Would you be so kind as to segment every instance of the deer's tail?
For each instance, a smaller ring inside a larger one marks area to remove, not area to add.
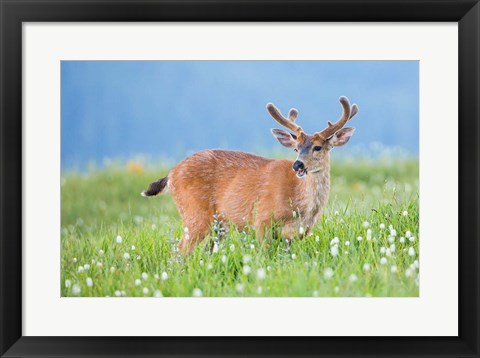
[[[148,188],[141,193],[142,196],[147,197],[151,196],[155,196],[165,191],[168,183],[168,176],[167,176],[163,178],[150,184]]]

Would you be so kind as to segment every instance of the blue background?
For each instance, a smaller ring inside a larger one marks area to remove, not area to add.
[[[272,101],[286,115],[291,106],[297,108],[300,114],[297,121],[308,133],[324,129],[328,120],[337,120],[342,112],[338,99],[343,94],[359,106],[360,111],[350,124],[358,129],[349,144],[340,150],[352,153],[356,147],[380,143],[388,147],[399,147],[413,155],[418,155],[419,74],[417,61],[61,61],[62,169],[82,166],[90,162],[101,164],[105,158],[126,159],[142,154],[154,158],[172,158],[177,160],[187,154],[201,149],[218,147],[265,153],[282,150],[268,130],[279,126],[265,111],[265,104]]]

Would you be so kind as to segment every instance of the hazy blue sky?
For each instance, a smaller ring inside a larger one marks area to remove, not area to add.
[[[62,168],[81,166],[90,161],[101,163],[104,158],[127,159],[139,154],[146,154],[155,158],[164,157],[180,158],[187,153],[201,149],[218,147],[251,151],[271,150],[280,146],[270,133],[270,128],[279,127],[265,111],[265,104],[272,101],[285,115],[292,106],[299,110],[298,122],[308,133],[324,129],[328,119],[335,120],[342,114],[338,97],[344,95],[359,106],[360,111],[350,124],[358,129],[349,144],[340,150],[348,152],[357,146],[378,142],[388,146],[399,146],[413,154],[418,154],[418,62],[414,61],[61,61]]]

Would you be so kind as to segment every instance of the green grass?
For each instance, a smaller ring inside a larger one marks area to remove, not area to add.
[[[167,174],[166,168],[149,169],[142,172],[132,172],[119,165],[82,173],[64,173],[62,177],[61,284],[61,296],[191,296],[199,289],[203,296],[231,297],[236,296],[419,296],[418,280],[418,160],[404,160],[333,162],[330,201],[312,236],[288,243],[283,240],[275,240],[262,247],[252,233],[239,232],[233,228],[218,244],[218,253],[211,252],[214,233],[194,250],[192,255],[183,258],[175,249],[183,230],[174,202],[169,194],[147,199],[138,195],[151,182]],[[339,238],[337,255],[333,257],[331,239]],[[383,252],[394,243],[395,252]],[[397,232],[392,240],[389,225]],[[367,239],[367,229],[371,229],[371,238]],[[405,237],[408,230],[414,240]],[[122,243],[116,242],[119,235]]]

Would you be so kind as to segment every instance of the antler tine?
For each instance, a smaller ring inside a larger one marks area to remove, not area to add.
[[[293,108],[291,108],[288,114],[288,119],[292,121],[293,122],[295,122],[298,116],[298,114],[299,114],[297,109]]]
[[[343,108],[343,113],[340,119],[336,122],[332,124],[329,120],[328,125],[323,131],[317,133],[325,139],[333,135],[339,130],[344,127],[345,124],[358,113],[358,106],[354,103],[351,107],[349,101],[347,97],[341,96],[339,100]]]
[[[355,104],[353,104],[351,108],[351,111],[349,120],[351,119],[358,113],[359,109],[357,105]]]
[[[272,103],[267,103],[267,110],[272,117],[274,119],[280,124],[286,128],[294,132],[298,136],[303,133],[303,129],[295,123],[295,121],[298,115],[298,111],[293,108],[289,111],[289,119],[285,118],[281,113]]]

